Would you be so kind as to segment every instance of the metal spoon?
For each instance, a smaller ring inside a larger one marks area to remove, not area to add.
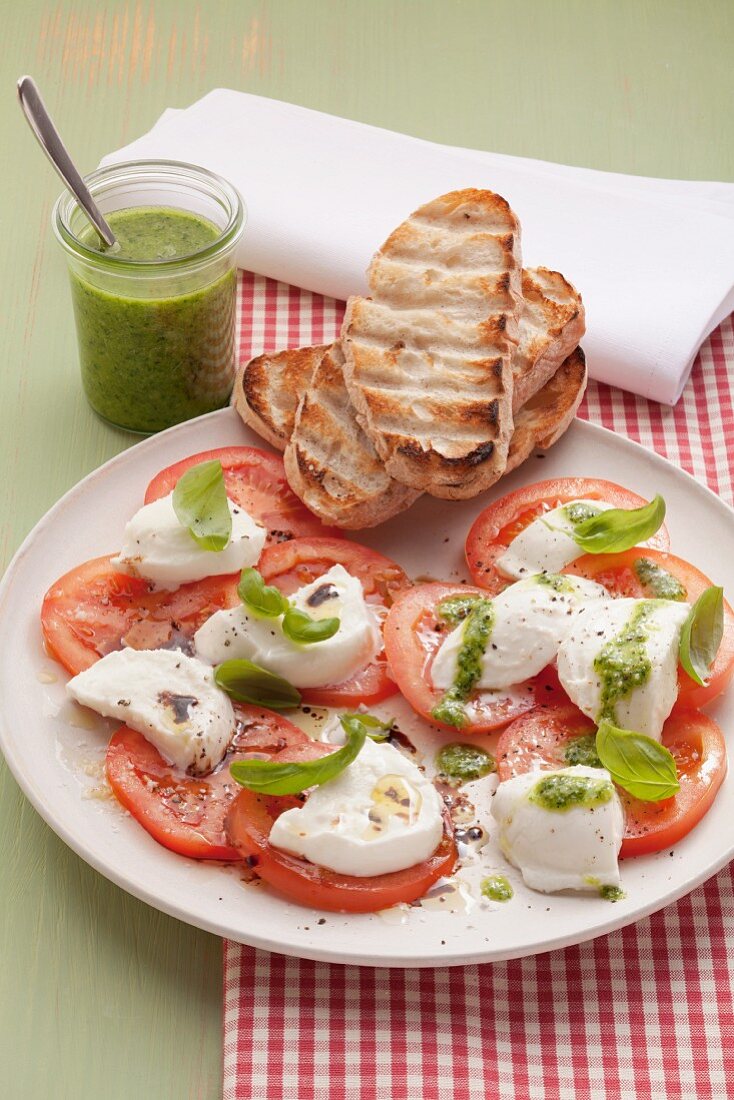
[[[18,81],[17,88],[20,105],[31,129],[43,150],[59,175],[74,195],[101,238],[103,243],[110,247],[116,246],[117,242],[112,230],[94,201],[81,175],[75,166],[44,104],[35,81],[30,76],[24,75]]]

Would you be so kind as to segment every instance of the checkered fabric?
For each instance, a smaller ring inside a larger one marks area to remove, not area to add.
[[[598,1100],[734,1097],[734,880],[731,866],[681,901],[630,927],[573,948],[510,962],[428,970],[371,969],[298,960],[224,942],[224,1100]],[[684,396],[674,410],[591,382],[580,415],[636,440],[670,459],[732,503],[734,444],[734,325],[729,317],[702,347]],[[241,356],[332,339],[338,329],[343,305],[303,291],[247,274],[241,278]]]

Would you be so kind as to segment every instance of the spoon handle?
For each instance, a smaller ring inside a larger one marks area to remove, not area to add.
[[[92,197],[82,177],[76,168],[44,104],[37,86],[32,78],[26,75],[19,79],[17,87],[20,104],[28,123],[39,143],[57,172],[75,196],[104,242],[111,247],[116,243],[116,238]]]

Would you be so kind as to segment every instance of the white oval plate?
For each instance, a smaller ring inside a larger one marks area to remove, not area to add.
[[[573,944],[628,924],[682,896],[721,868],[734,854],[734,777],[730,773],[706,819],[673,850],[623,863],[626,900],[612,904],[592,896],[546,896],[528,891],[489,842],[480,864],[459,872],[474,892],[464,911],[418,908],[381,915],[322,914],[287,903],[260,884],[245,886],[236,870],[181,858],[159,846],[112,799],[103,797],[101,771],[106,739],[114,725],[93,719],[64,699],[64,676],[42,651],[39,611],[44,592],[57,577],[84,560],[117,549],[125,520],[140,506],[147,482],[162,468],[194,452],[232,444],[263,445],[229,409],[184,424],[139,443],[88,476],[57,503],[30,534],[11,563],[0,589],[0,746],[17,781],[42,817],[83,859],[127,891],[163,911],[206,930],[256,947],[318,960],[398,967],[460,964],[514,958]],[[464,577],[463,544],[470,522],[490,500],[523,484],[560,475],[609,478],[647,497],[660,491],[667,501],[672,548],[734,594],[734,513],[711,492],[661,458],[599,427],[578,421],[542,462],[533,457],[494,491],[475,501],[450,503],[423,497],[409,512],[363,536],[363,541],[395,558],[413,576]],[[515,899],[504,905],[481,905],[476,899],[478,879],[491,868],[506,872],[515,886]],[[426,749],[425,733],[393,699],[382,706]],[[734,719],[734,698],[725,696],[710,710],[726,731]],[[485,820],[489,794],[486,780],[469,786],[481,820]]]

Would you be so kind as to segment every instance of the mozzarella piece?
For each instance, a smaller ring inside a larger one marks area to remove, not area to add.
[[[516,685],[536,675],[555,659],[559,646],[571,628],[575,617],[584,601],[599,600],[607,595],[606,590],[594,582],[573,576],[543,575],[527,578],[510,586],[493,599],[494,622],[481,663],[482,671],[476,689],[502,689]],[[465,621],[448,635],[437,652],[430,672],[434,687],[445,690],[452,686],[457,676],[459,655],[463,642]]]
[[[649,605],[650,615],[643,625],[645,638],[644,650],[651,667],[647,680],[613,703],[613,721],[619,727],[633,730],[659,740],[663,726],[677,699],[678,687],[677,673],[681,630],[690,610],[688,604],[667,600],[641,600],[622,598],[589,604],[574,619],[569,634],[560,646],[558,657],[558,673],[562,686],[575,704],[595,722],[602,717],[602,677],[595,667],[595,662],[605,645],[617,637],[630,623],[640,605]]]
[[[585,505],[596,514],[615,507],[608,502],[582,499],[566,503],[535,519],[514,538],[507,549],[495,562],[496,567],[507,576],[518,579],[542,572],[558,573],[583,553],[573,538],[574,524],[567,511],[571,505]]]
[[[142,507],[125,526],[122,549],[112,563],[120,571],[149,580],[159,589],[176,589],[179,585],[208,577],[237,573],[258,561],[263,548],[267,533],[264,527],[255,522],[246,511],[229,500],[229,508],[232,521],[232,534],[228,544],[221,552],[202,549],[176,515],[173,505],[173,492],[166,496]]]
[[[625,829],[624,809],[607,770],[575,766],[553,772],[528,772],[500,783],[492,802],[492,814],[499,826],[498,840],[503,853],[510,863],[519,868],[526,885],[535,890],[549,892],[566,889],[579,890],[597,890],[602,886],[620,887],[618,856]],[[609,800],[591,806],[577,805],[564,810],[549,809],[533,801],[531,796],[538,783],[549,775],[574,776],[600,781],[609,785]]]
[[[304,805],[282,813],[273,824],[269,838],[271,844],[320,866],[347,875],[367,877],[391,873],[416,865],[431,856],[440,842],[443,832],[442,801],[434,786],[415,765],[389,744],[377,744],[368,738],[357,758],[341,774],[313,790]]]
[[[305,645],[295,643],[283,634],[281,619],[259,619],[248,612],[245,606],[215,612],[194,635],[195,650],[201,658],[215,664],[231,659],[247,659],[281,676],[299,689],[339,683],[349,678],[375,658],[382,648],[381,634],[376,617],[365,601],[361,582],[338,564],[314,581],[298,589],[291,597],[292,604],[316,618],[339,617],[340,628],[331,638]]]
[[[172,650],[136,650],[128,648],[110,653],[69,681],[66,691],[73,699],[107,717],[118,719],[145,736],[168,762],[193,775],[205,775],[220,762],[228,747],[234,728],[234,712],[228,696],[216,686],[212,668],[200,661]]]

